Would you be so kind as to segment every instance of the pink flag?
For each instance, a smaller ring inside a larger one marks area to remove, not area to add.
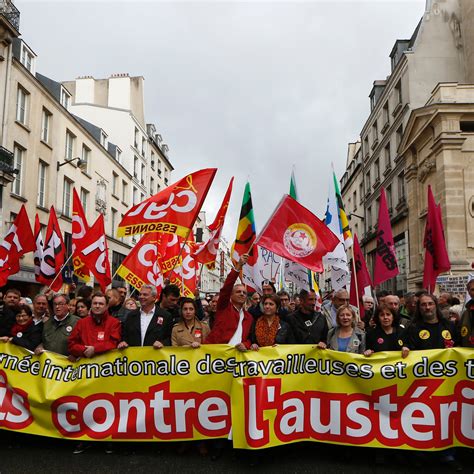
[[[364,293],[364,288],[372,286],[372,282],[367,267],[365,260],[358,241],[357,235],[354,233],[353,253],[354,251],[354,263],[352,266],[350,292],[350,304],[360,308],[361,317],[363,318],[364,310],[363,312],[363,307],[360,303],[360,299]],[[356,290],[356,281],[357,283],[357,293]],[[355,276],[354,273],[354,266],[355,268]]]
[[[426,220],[424,240],[425,255],[423,285],[429,292],[433,291],[435,286],[437,277],[440,273],[448,271],[451,267],[446,247],[440,206],[436,205],[432,191],[431,186],[428,186],[428,212]]]
[[[394,277],[399,274],[399,272],[395,250],[393,237],[384,188],[382,186],[381,191],[379,210],[377,234],[377,240],[373,284],[376,286]]]

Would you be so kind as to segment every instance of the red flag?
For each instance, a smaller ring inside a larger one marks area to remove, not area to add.
[[[73,192],[73,206],[72,229],[72,242],[73,264],[75,275],[87,282],[90,280],[90,274],[89,270],[81,260],[79,255],[76,251],[76,247],[81,246],[81,241],[89,230],[89,226],[87,222],[84,210],[78,195],[74,187]]]
[[[170,272],[178,265],[182,263],[182,254],[181,250],[182,244],[182,239],[176,235],[166,234],[158,234],[157,241],[158,262],[164,278],[167,278]]]
[[[181,296],[193,298],[197,288],[197,265],[192,253],[192,249],[194,242],[193,234],[191,233],[189,238],[186,242],[184,239],[179,238],[180,247],[182,246],[180,261],[169,275],[170,283],[176,285],[181,289]]]
[[[44,243],[42,234],[41,230],[41,226],[38,214],[36,214],[35,219],[35,226],[34,233],[35,245],[36,247],[34,253],[35,278],[37,281],[40,273],[40,266],[43,259],[43,253]]]
[[[322,258],[325,254],[332,251],[340,241],[323,222],[297,201],[286,194],[282,199],[261,233],[255,243],[289,260],[299,263],[307,268],[316,272],[323,272]]]
[[[209,227],[210,235],[208,240],[204,243],[196,244],[197,248],[194,253],[195,260],[211,269],[215,269],[215,263],[219,246],[220,238],[226,215],[232,190],[233,181],[233,177],[230,182],[222,203],[213,223]]]
[[[0,287],[5,285],[9,276],[18,273],[20,269],[20,258],[27,253],[35,250],[35,242],[25,207],[23,204],[3,241],[0,246]]]
[[[351,273],[350,298],[350,304],[359,308],[360,308],[361,318],[363,318],[364,312],[363,305],[360,304],[360,300],[364,293],[364,288],[372,286],[372,282],[370,276],[365,260],[358,241],[357,235],[354,233],[353,250],[353,256],[354,260]],[[357,293],[356,290],[356,281],[357,283]],[[354,266],[356,274],[354,274]]]
[[[112,282],[111,273],[108,255],[108,249],[106,240],[103,214],[99,214],[95,222],[86,233],[80,242],[80,246],[78,245],[75,252],[95,277],[104,292],[106,288]]]
[[[36,280],[41,283],[50,286],[53,291],[59,291],[61,288],[63,283],[62,276],[60,273],[64,263],[65,247],[54,207],[52,205],[50,212],[43,252],[43,258],[40,264],[40,270]]]
[[[384,188],[382,186],[381,191],[379,210],[377,236],[377,241],[375,261],[373,284],[376,286],[391,278],[395,277],[399,272],[394,244],[394,243]]]
[[[123,261],[117,272],[122,278],[139,291],[144,284],[148,284],[156,286],[159,294],[163,286],[163,277],[158,262],[158,233],[148,233],[143,236]]]
[[[424,266],[423,286],[430,292],[434,291],[437,277],[440,273],[449,271],[451,267],[445,241],[441,212],[440,206],[436,205],[432,191],[431,186],[428,186],[428,211],[426,221],[424,240],[425,255]]]
[[[174,234],[184,237],[188,235],[197,217],[217,170],[216,168],[209,168],[192,173],[139,204],[132,207],[123,218],[119,225],[117,233],[119,237],[155,232]]]

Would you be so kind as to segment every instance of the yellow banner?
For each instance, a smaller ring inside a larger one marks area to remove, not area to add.
[[[2,343],[0,347],[0,427],[45,436],[99,440],[183,440],[228,437],[232,425],[233,447],[257,449],[298,441],[314,441],[363,446],[432,450],[474,445],[474,352],[469,349],[449,349],[411,353],[407,359],[400,359],[398,353],[380,353],[367,357],[302,346],[283,346],[242,353],[227,345],[204,345],[200,349],[184,348],[131,348],[72,363],[64,357],[49,352],[37,357],[14,345]]]

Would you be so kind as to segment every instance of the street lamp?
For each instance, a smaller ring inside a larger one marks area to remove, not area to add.
[[[363,221],[366,219],[362,216],[360,216],[354,213],[350,213],[348,214],[348,218],[350,221],[352,216],[353,216],[358,218],[362,220]]]
[[[80,157],[76,157],[65,161],[61,163],[57,162],[57,171],[59,171],[59,168],[64,165],[68,163],[72,163],[73,161],[78,160],[77,162],[77,166],[82,170],[86,168],[87,163],[88,162]]]

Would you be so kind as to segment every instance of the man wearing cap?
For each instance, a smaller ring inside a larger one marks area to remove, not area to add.
[[[53,307],[53,317],[44,323],[42,338],[42,342],[35,350],[35,354],[40,356],[45,350],[68,356],[69,355],[68,346],[68,339],[74,327],[80,318],[69,313],[69,297],[64,294],[58,294],[53,297],[52,303]]]

